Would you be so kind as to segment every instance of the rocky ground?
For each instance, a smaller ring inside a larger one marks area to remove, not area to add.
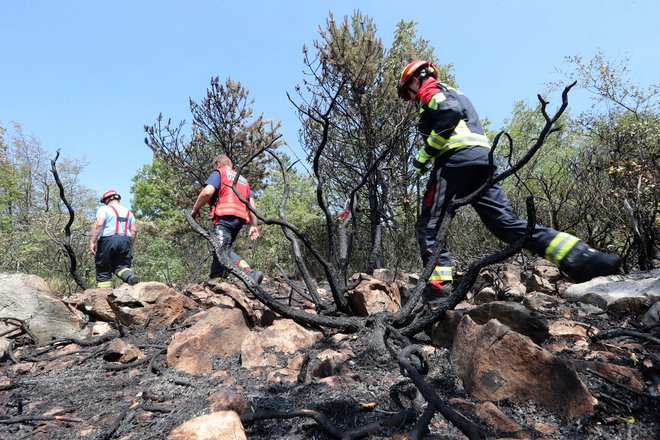
[[[208,368],[198,359],[183,364],[170,353],[177,336],[195,326],[190,317],[228,302],[218,299],[224,289],[203,289],[198,286],[185,292],[188,300],[180,316],[165,325],[154,325],[153,318],[125,327],[102,323],[102,310],[90,314],[90,300],[76,303],[88,312],[89,323],[80,337],[33,343],[27,334],[16,331],[8,336],[11,344],[0,367],[0,439],[155,439],[196,437],[172,436],[172,431],[194,418],[227,409],[242,415],[271,412],[273,417],[248,423],[244,417],[243,430],[247,439],[315,439],[338,438],[337,432],[352,433],[350,438],[406,438],[414,423],[383,426],[371,433],[361,428],[387,420],[403,409],[415,407],[415,401],[423,408],[426,402],[415,399],[416,389],[402,373],[395,357],[380,352],[367,334],[323,335],[292,353],[283,348],[267,350],[252,368],[246,366],[250,353],[238,350],[231,354],[209,356]],[[427,354],[429,370],[424,379],[439,397],[483,428],[489,438],[598,439],[660,439],[659,349],[657,321],[650,327],[643,325],[656,298],[618,311],[595,300],[567,300],[556,292],[541,293],[557,301],[532,302],[530,292],[520,293],[522,283],[513,270],[512,275],[485,276],[460,309],[469,310],[480,304],[499,302],[521,303],[549,322],[549,332],[540,346],[573,366],[597,403],[590,413],[575,419],[532,400],[518,401],[508,398],[488,402],[471,397],[452,365],[445,330],[435,328],[432,338],[422,332],[414,342]],[[466,438],[457,428],[436,413],[423,437],[441,439]],[[590,338],[594,330],[602,333],[625,328],[631,332],[599,340]],[[570,285],[557,282],[544,285],[537,278],[536,294],[547,288],[565,290]],[[318,363],[326,352],[345,354],[330,362]],[[312,410],[303,417],[285,417],[285,413],[303,409]],[[565,330],[569,321],[590,332]],[[257,306],[255,314],[265,323],[268,314]],[[398,283],[405,301],[406,281]],[[597,369],[601,363],[621,368]],[[228,336],[216,330],[215,339],[222,339]],[[267,286],[275,293],[279,287],[272,282]]]

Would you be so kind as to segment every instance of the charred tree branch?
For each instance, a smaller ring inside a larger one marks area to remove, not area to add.
[[[217,239],[206,231],[198,224],[194,220],[187,211],[183,211],[183,214],[192,229],[210,242],[219,261],[235,276],[240,279],[258,300],[280,315],[311,326],[337,328],[347,331],[356,331],[364,326],[364,319],[355,317],[334,317],[319,315],[315,315],[294,309],[285,305],[278,301],[256,283],[248,273],[236,265],[232,264],[225,250]]]
[[[412,345],[403,350],[399,356],[399,362],[403,374],[409,377],[424,397],[434,409],[440,412],[442,416],[464,433],[470,440],[481,439],[486,439],[486,434],[483,429],[449,406],[438,396],[430,385],[424,381],[423,377],[428,371],[424,352],[418,346]],[[411,359],[414,355],[420,363],[419,368],[412,363]],[[427,414],[425,419],[431,420]]]
[[[77,270],[77,262],[75,254],[71,245],[71,226],[74,222],[75,214],[73,209],[65,196],[64,188],[59,176],[56,166],[56,162],[60,154],[60,149],[58,149],[55,158],[51,160],[51,172],[59,189],[60,198],[68,210],[69,215],[69,219],[64,228],[65,236],[66,237],[64,242],[60,243],[63,247],[69,260],[69,271],[77,285],[82,289],[85,290],[89,289],[89,285],[80,275]]]

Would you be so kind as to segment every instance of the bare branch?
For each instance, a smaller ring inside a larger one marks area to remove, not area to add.
[[[261,302],[277,313],[284,317],[313,326],[321,327],[336,328],[351,332],[358,330],[364,326],[364,319],[356,317],[332,317],[320,315],[315,315],[294,309],[283,304],[278,301],[256,283],[248,273],[238,266],[232,263],[218,239],[204,230],[190,215],[187,211],[183,211],[182,213],[193,230],[210,242],[218,259],[227,269],[231,273],[243,282],[250,292]]]
[[[75,254],[71,245],[71,226],[74,222],[75,214],[73,209],[65,196],[64,188],[58,174],[56,166],[56,162],[60,154],[60,149],[58,149],[55,157],[51,161],[51,172],[59,189],[60,198],[68,210],[69,215],[69,219],[64,228],[65,234],[65,240],[63,243],[59,243],[64,249],[69,260],[69,271],[77,285],[84,290],[89,289],[88,283],[80,275],[77,270],[77,262]]]

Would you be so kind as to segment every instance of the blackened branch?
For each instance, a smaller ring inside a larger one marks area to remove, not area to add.
[[[56,166],[56,162],[60,154],[60,149],[58,149],[55,158],[51,160],[51,172],[59,189],[60,198],[68,210],[69,215],[69,219],[64,228],[65,234],[65,242],[61,243],[66,253],[69,260],[69,271],[77,285],[82,289],[85,290],[89,288],[88,283],[80,275],[77,270],[77,262],[75,254],[71,245],[71,226],[73,223],[76,216],[72,207],[65,196],[64,188],[59,176]]]

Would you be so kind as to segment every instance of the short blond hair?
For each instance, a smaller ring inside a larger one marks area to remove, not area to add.
[[[217,156],[216,156],[214,160],[214,165],[220,165],[231,168],[233,165],[231,159],[226,155],[222,154]]]

